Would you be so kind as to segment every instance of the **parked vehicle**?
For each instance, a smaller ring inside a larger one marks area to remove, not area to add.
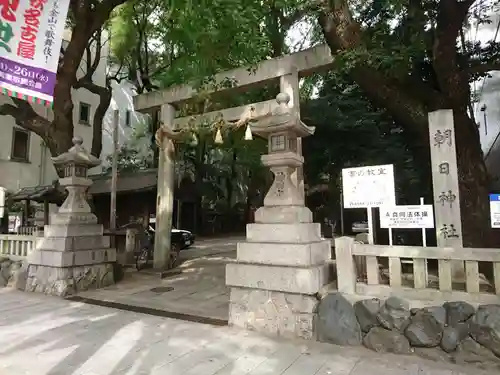
[[[155,222],[153,218],[153,221],[146,230],[140,222],[132,222],[121,227],[120,229],[124,229],[133,228],[137,230],[137,245],[134,250],[134,254],[137,270],[140,270],[149,266],[149,263],[153,261],[155,230]],[[168,265],[169,268],[173,268],[178,265],[179,253],[182,249],[190,247],[194,242],[195,236],[190,231],[184,230],[180,230],[173,228],[171,232],[171,246],[170,257]]]
[[[176,244],[179,248],[181,250],[188,248],[194,244],[195,238],[194,234],[187,230],[183,230],[177,229],[173,227],[171,231],[171,240],[172,244]],[[153,235],[154,239],[155,225],[155,219],[150,220],[149,230]]]
[[[151,227],[147,229],[149,230],[144,230],[138,234],[139,238],[139,246],[136,250],[135,255],[136,265],[136,269],[139,271],[149,266],[150,262],[152,262],[154,257],[154,231]],[[172,236],[171,245],[167,267],[169,269],[175,268],[178,264],[179,258],[179,253],[181,249],[181,245],[184,241],[180,242],[179,236]]]
[[[368,227],[368,222],[366,221],[361,221],[359,222],[354,222],[352,225],[352,232],[355,233],[363,233],[368,232],[369,228]]]

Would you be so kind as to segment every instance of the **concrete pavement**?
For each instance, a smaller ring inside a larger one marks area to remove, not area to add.
[[[150,274],[146,270],[138,272],[133,269],[128,269],[123,280],[117,284],[102,289],[89,291],[80,293],[79,296],[90,300],[108,303],[119,304],[125,308],[132,307],[153,309],[159,312],[167,312],[192,317],[214,319],[227,322],[228,318],[229,290],[225,284],[225,264],[235,260],[237,243],[245,239],[240,237],[224,237],[197,240],[194,247],[180,251],[182,264],[175,270],[183,273],[175,274],[161,280],[157,274]]]
[[[2,289],[0,293],[0,375],[210,375],[379,375],[472,375],[489,374],[473,368],[467,368],[427,361],[420,358],[377,354],[361,348],[347,348],[324,344],[299,341],[282,341],[263,337],[256,334],[232,329],[147,315],[63,300],[46,296]]]

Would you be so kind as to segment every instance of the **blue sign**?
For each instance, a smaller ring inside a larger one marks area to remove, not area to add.
[[[491,194],[489,195],[490,199],[490,202],[499,201],[500,201],[500,194]]]
[[[500,228],[500,194],[491,194],[489,195],[490,199],[490,213],[491,227],[494,228]]]

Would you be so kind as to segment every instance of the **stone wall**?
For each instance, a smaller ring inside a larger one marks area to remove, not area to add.
[[[0,288],[9,287],[25,291],[38,292],[56,295],[63,297],[75,294],[89,289],[100,288],[112,285],[117,281],[114,277],[123,275],[123,270],[115,263],[107,263],[69,268],[61,268],[57,269],[52,267],[28,265],[27,261],[13,261],[8,258],[0,258]],[[42,275],[45,273],[49,275]]]
[[[465,302],[455,301],[428,307],[410,309],[410,303],[397,297],[391,297],[384,301],[375,298],[362,300],[352,303],[341,294],[335,292],[323,297],[318,306],[318,318],[316,329],[319,341],[342,345],[361,345],[378,352],[389,352],[399,354],[414,354],[425,358],[461,364],[473,364],[482,368],[500,370],[500,304],[492,305],[481,305],[477,308]]]
[[[0,288],[9,286],[17,289],[24,290],[25,288],[27,276],[27,270],[28,266],[25,261],[13,261],[8,258],[0,258]]]
[[[36,292],[63,297],[73,295],[85,290],[103,288],[114,284],[114,270],[113,263],[102,263],[100,264],[86,265],[62,268],[30,264],[28,271],[26,286],[26,292]]]

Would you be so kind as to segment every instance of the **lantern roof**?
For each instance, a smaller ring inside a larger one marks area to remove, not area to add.
[[[83,139],[79,136],[75,136],[72,140],[73,146],[66,152],[60,155],[51,158],[55,166],[63,166],[69,164],[73,164],[90,168],[97,166],[101,164],[101,160],[92,155],[87,151],[83,145]]]
[[[271,133],[284,132],[288,132],[295,133],[296,136],[301,137],[305,137],[314,134],[315,127],[310,127],[304,124],[300,119],[298,111],[288,105],[290,101],[290,96],[286,93],[279,93],[276,97],[277,107],[272,110],[269,114],[251,125],[251,130],[262,136],[266,136]]]

